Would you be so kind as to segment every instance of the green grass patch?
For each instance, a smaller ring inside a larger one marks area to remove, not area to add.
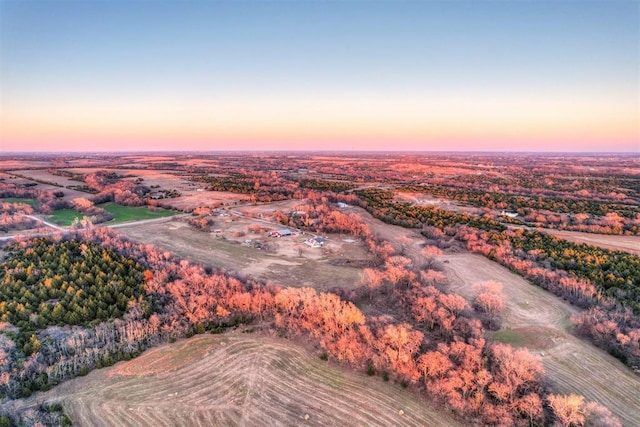
[[[487,333],[489,337],[498,342],[509,344],[520,347],[525,345],[527,340],[522,336],[521,332],[514,330],[509,329],[493,332],[489,332]]]
[[[66,226],[71,225],[76,217],[81,219],[85,216],[82,213],[72,209],[63,209],[59,210],[56,210],[49,218],[50,221],[59,225]]]
[[[155,208],[151,209],[145,206],[139,207],[122,206],[114,203],[104,203],[97,206],[111,213],[114,217],[109,223],[127,222],[141,220],[168,217],[176,214],[176,212],[170,210],[159,208]]]
[[[38,203],[37,200],[28,198],[3,198],[2,201],[8,203],[17,203],[26,204],[36,208],[38,207]]]

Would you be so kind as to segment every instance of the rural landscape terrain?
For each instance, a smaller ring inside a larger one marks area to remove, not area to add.
[[[589,155],[446,153],[224,153],[36,154],[0,156],[0,425],[323,425],[436,426],[479,425],[640,426],[640,157],[636,155]]]

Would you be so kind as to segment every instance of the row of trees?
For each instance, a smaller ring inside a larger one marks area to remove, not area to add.
[[[419,228],[426,223],[441,229],[461,224],[466,224],[470,226],[488,230],[505,230],[504,226],[489,216],[485,217],[472,215],[465,213],[459,213],[435,207],[421,206],[408,203],[401,203],[393,201],[393,192],[389,190],[375,189],[368,189],[355,191],[361,201],[361,205],[376,217],[386,222],[410,228]]]
[[[585,196],[575,192],[558,194],[551,196],[545,196],[537,194],[516,194],[506,192],[503,186],[490,186],[488,192],[486,181],[478,184],[479,189],[468,186],[458,187],[451,185],[432,185],[401,187],[402,189],[423,192],[437,197],[460,201],[470,205],[495,209],[509,209],[515,211],[525,208],[567,214],[586,213],[598,217],[603,217],[610,213],[616,213],[628,218],[634,218],[636,214],[633,201],[629,199],[629,203],[617,203],[611,200],[594,200],[588,192]]]
[[[638,258],[626,253],[606,250],[586,245],[577,245],[539,233],[532,235],[522,230],[495,233],[485,232],[467,227],[460,227],[456,236],[467,244],[468,249],[482,254],[502,264],[547,290],[586,310],[572,318],[579,333],[589,338],[598,346],[605,349],[634,369],[640,368],[640,316],[637,310],[638,279],[635,275],[637,271]],[[604,284],[598,287],[594,282],[600,277]],[[621,283],[620,287],[612,288],[617,283]]]
[[[468,249],[482,254],[505,265],[540,286],[578,306],[590,310],[574,318],[580,332],[599,346],[606,349],[633,368],[640,368],[640,354],[638,338],[639,317],[640,258],[625,252],[608,250],[583,244],[576,244],[536,231],[506,230],[501,226],[495,227],[491,221],[484,221],[479,225],[477,221],[464,222],[464,215],[452,214],[448,222],[414,214],[423,210],[389,200],[392,194],[383,190],[372,190],[364,194],[366,208],[374,215],[386,222],[412,227],[427,225],[427,237],[442,238],[449,234],[466,243]]]
[[[437,185],[401,186],[399,190],[426,193],[438,197],[462,202],[466,205],[492,210],[507,210],[517,213],[524,223],[533,226],[567,230],[619,235],[624,234],[634,235],[640,233],[640,216],[637,212],[636,204],[627,204],[613,203],[609,201],[597,201],[590,198],[579,198],[574,194],[564,197],[527,196],[507,194],[495,187],[495,192],[464,187]],[[519,219],[514,221],[509,218],[503,218],[503,222],[512,222],[523,223]]]
[[[615,251],[588,245],[569,242],[560,238],[536,231],[519,229],[500,232],[482,232],[466,227],[460,227],[457,235],[476,251],[505,263],[505,259],[513,260],[509,265],[518,270],[524,270],[516,261],[528,261],[532,264],[547,271],[582,284],[570,285],[576,289],[569,297],[573,303],[582,306],[588,306],[596,301],[594,294],[597,290],[601,295],[614,299],[622,305],[640,313],[640,257],[621,251]],[[584,286],[584,290],[578,291],[577,289]]]

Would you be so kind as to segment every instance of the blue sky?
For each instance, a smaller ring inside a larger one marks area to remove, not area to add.
[[[595,1],[361,2],[68,1],[0,0],[0,97],[1,114],[0,148],[9,151],[19,148],[75,150],[87,144],[111,142],[143,149],[170,149],[175,142],[197,149],[244,148],[285,149],[290,145],[312,149],[329,146],[367,149],[390,144],[407,149],[504,149],[539,150],[638,151],[640,54],[639,3],[628,1]]]

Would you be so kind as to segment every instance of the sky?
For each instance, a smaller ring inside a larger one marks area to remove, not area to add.
[[[31,151],[340,150],[640,152],[640,2],[623,0],[595,1],[244,1],[166,0],[153,1],[97,0],[0,0],[0,152]]]

